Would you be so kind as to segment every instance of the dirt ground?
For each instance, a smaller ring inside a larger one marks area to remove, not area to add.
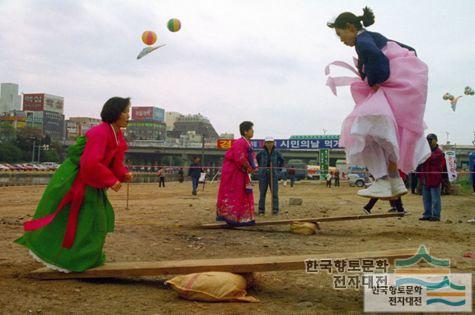
[[[116,231],[108,236],[105,249],[109,261],[145,261],[285,255],[319,254],[405,248],[417,248],[421,243],[429,246],[432,254],[442,258],[450,258],[455,271],[474,272],[474,260],[462,257],[465,252],[474,251],[475,225],[466,222],[475,215],[475,195],[443,196],[442,222],[418,222],[422,210],[421,195],[407,195],[402,199],[410,215],[398,218],[322,223],[322,230],[311,236],[292,234],[287,226],[254,227],[243,230],[204,230],[189,228],[193,224],[214,222],[217,184],[207,184],[205,192],[200,191],[198,197],[191,197],[191,183],[180,183],[167,183],[167,187],[159,189],[156,184],[134,184],[130,186],[129,210],[125,210],[126,200],[126,188],[117,193],[110,191],[109,196],[116,212]],[[178,314],[187,313],[210,314],[290,314],[319,313],[330,314],[361,313],[363,308],[363,296],[360,290],[333,290],[331,276],[323,273],[309,275],[302,271],[259,273],[257,277],[257,284],[248,294],[260,299],[261,303],[210,303],[192,302],[180,299],[174,291],[163,283],[171,277],[155,277],[123,279],[42,281],[27,279],[27,273],[42,266],[30,258],[26,249],[11,242],[22,234],[22,222],[32,215],[45,186],[0,187],[0,313],[15,314],[35,313],[60,314],[72,313],[99,314]],[[320,217],[363,214],[361,208],[367,200],[357,197],[356,189],[342,182],[342,187],[330,189],[314,182],[298,182],[294,188],[280,186],[281,218]],[[373,213],[385,213],[389,207],[388,202],[379,201]],[[288,206],[289,197],[303,197],[303,206]],[[272,215],[266,214],[266,219],[273,219]]]

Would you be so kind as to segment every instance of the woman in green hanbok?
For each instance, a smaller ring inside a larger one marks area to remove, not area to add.
[[[120,129],[126,127],[129,118],[130,98],[113,97],[104,104],[101,114],[102,123],[90,129],[85,135],[78,138],[76,144],[70,147],[68,151],[68,157],[52,177],[37,207],[33,220],[24,223],[25,234],[14,242],[26,246],[35,259],[53,269],[65,272],[81,272],[87,269],[102,265],[105,261],[103,250],[106,235],[114,230],[114,212],[106,194],[106,189],[110,188],[115,191],[119,191],[123,182],[127,182],[132,179],[132,175],[124,165],[124,156],[127,149],[127,145]]]

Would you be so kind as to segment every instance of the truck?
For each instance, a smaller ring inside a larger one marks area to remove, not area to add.
[[[309,165],[311,164],[307,165],[307,179],[314,180],[318,180],[320,177],[320,166],[318,165]]]
[[[370,182],[369,175],[368,171],[366,167],[354,165],[350,165],[349,167],[348,165],[348,182],[350,186],[354,186],[361,187],[368,186]]]
[[[348,174],[348,166],[346,160],[342,160],[340,159],[336,161],[336,170],[337,168],[339,172],[342,179],[346,179],[346,178]]]
[[[348,182],[350,187],[357,186],[357,187],[361,187],[368,186],[370,182],[369,178],[366,174],[362,173],[351,173],[347,175],[348,179]]]

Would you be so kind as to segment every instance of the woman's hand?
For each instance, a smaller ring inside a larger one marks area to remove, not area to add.
[[[120,190],[121,186],[121,185],[120,181],[117,181],[114,185],[110,187],[111,189],[117,192]]]
[[[127,182],[131,182],[133,178],[133,174],[130,172],[129,172],[125,174],[124,177],[124,181]]]
[[[244,164],[242,167],[242,170],[244,173],[251,174],[253,171],[252,167],[248,164]]]

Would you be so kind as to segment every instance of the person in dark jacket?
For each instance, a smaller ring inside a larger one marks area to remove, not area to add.
[[[157,175],[159,178],[159,187],[165,187],[165,169],[163,167],[159,166],[157,173]]]
[[[190,176],[192,180],[192,195],[197,195],[197,190],[199,182],[199,179],[203,171],[200,164],[201,160],[201,158],[197,156],[196,155],[193,159],[193,163],[191,164],[188,172],[188,176]]]
[[[409,177],[410,183],[411,192],[412,194],[416,194],[416,190],[418,185],[418,182],[417,177],[418,177],[417,173],[413,172],[411,172]]]
[[[290,180],[290,186],[293,187],[296,180],[296,170],[294,166],[292,165],[287,169],[287,173]]]
[[[180,168],[178,171],[178,179],[179,183],[183,183],[184,181],[184,173],[183,168]]]
[[[469,166],[471,181],[472,182],[473,194],[475,194],[475,152],[471,152],[469,155],[469,162],[470,168]],[[475,145],[475,142],[474,143]]]
[[[340,187],[340,174],[338,169],[336,169],[334,173],[335,181],[335,187]]]
[[[437,140],[437,136],[434,134],[429,134],[427,137],[432,152],[430,157],[421,165],[421,173],[419,173],[419,180],[422,186],[423,201],[424,207],[424,211],[423,216],[418,220],[425,221],[440,221],[441,207],[441,186],[444,172],[447,172],[445,156],[441,149],[438,147]]]
[[[273,138],[267,137],[265,140],[264,150],[263,150],[257,154],[257,160],[259,167],[259,171],[258,175],[259,179],[259,188],[260,192],[259,207],[259,215],[265,215],[265,200],[268,187],[269,187],[272,195],[272,204],[273,208],[272,211],[275,216],[279,213],[278,182],[281,168],[284,166],[284,160],[281,154],[275,148],[275,142]]]

